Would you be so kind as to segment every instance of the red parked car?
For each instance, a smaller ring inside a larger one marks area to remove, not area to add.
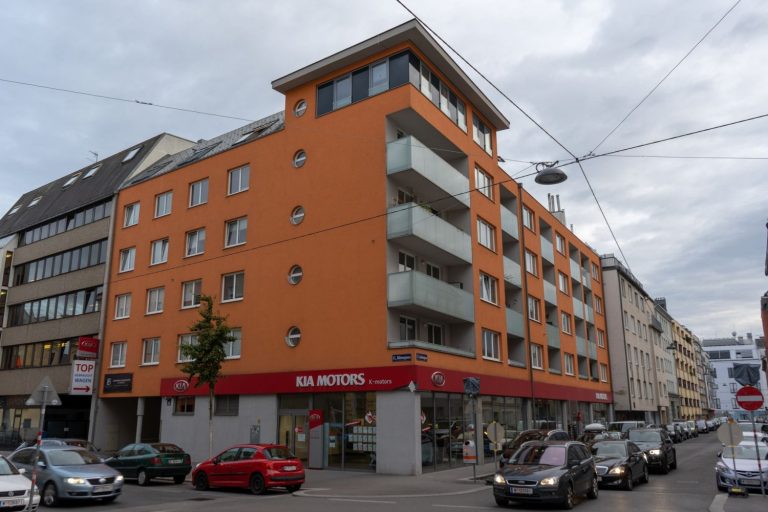
[[[244,444],[231,447],[214,457],[198,464],[192,472],[192,480],[196,489],[205,490],[211,487],[235,487],[248,489],[255,494],[263,494],[268,488],[285,487],[290,493],[299,490],[305,479],[304,469],[300,460],[294,456],[286,446],[269,444]]]

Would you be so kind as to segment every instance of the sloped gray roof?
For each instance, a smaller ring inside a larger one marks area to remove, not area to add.
[[[126,182],[120,189],[127,188],[157,176],[172,172],[185,166],[226,151],[232,148],[280,131],[284,128],[284,112],[280,112],[208,140],[201,140],[192,147],[175,154],[166,156]]]

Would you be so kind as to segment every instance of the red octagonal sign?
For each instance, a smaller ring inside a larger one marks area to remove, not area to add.
[[[762,407],[764,402],[762,394],[760,390],[752,386],[744,386],[737,391],[736,396],[736,401],[741,408],[750,411],[754,411],[759,409]]]

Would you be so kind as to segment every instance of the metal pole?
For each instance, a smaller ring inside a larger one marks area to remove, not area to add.
[[[472,420],[475,425],[475,442],[477,445],[478,433],[477,423],[476,408],[476,402],[477,398],[473,396],[472,400],[472,404],[473,416]],[[475,452],[475,459],[473,463],[473,483],[477,483],[476,472],[477,463],[478,451],[483,448],[483,440],[481,436],[480,449],[476,445]],[[481,431],[482,431],[482,424],[480,427]],[[482,437],[482,433],[480,434]]]
[[[41,408],[41,414],[37,436],[35,456],[34,456],[32,468],[32,475],[27,510],[32,510],[33,504],[34,491],[36,487],[37,481],[38,464],[42,439],[47,400],[48,392],[48,386],[43,386],[43,398]]]
[[[758,469],[759,477],[761,485],[761,490],[763,498],[766,498],[765,482],[763,477],[763,473],[759,448],[757,431],[755,423],[754,415],[754,411],[750,411],[752,427],[753,432],[755,432],[755,439],[756,457],[758,465]]]
[[[738,479],[736,467],[735,456],[735,448],[733,439],[733,435],[732,428],[736,423],[730,420],[728,422],[729,430],[728,428],[730,444],[729,448],[731,449],[733,466],[734,482],[730,487],[738,486]]]

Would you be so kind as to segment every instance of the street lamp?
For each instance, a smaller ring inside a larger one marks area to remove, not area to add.
[[[548,163],[543,162],[536,164],[536,172],[535,182],[544,185],[552,185],[561,183],[567,180],[567,174],[561,169],[554,166],[558,162]]]

